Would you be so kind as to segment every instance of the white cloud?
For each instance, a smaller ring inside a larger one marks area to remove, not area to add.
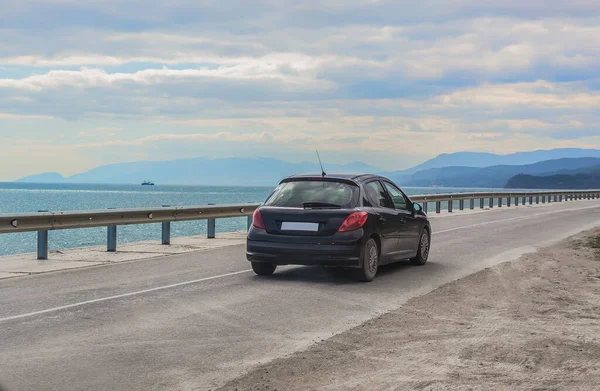
[[[501,109],[513,107],[524,108],[571,109],[583,109],[590,110],[600,108],[600,91],[595,91],[584,88],[580,83],[553,83],[546,81],[540,80],[535,82],[527,83],[493,84],[487,83],[476,87],[459,90],[439,97],[435,100],[440,104],[451,106],[474,107],[482,106]]]
[[[48,120],[53,119],[53,117],[44,115],[27,114],[23,114],[5,113],[0,112],[0,119],[25,119],[38,120],[42,119],[43,120]]]
[[[310,70],[312,65],[310,61],[294,63],[286,69],[281,69],[281,64],[267,62],[261,63],[256,62],[242,63],[230,66],[224,66],[217,69],[169,69],[165,67],[161,69],[147,69],[133,73],[108,73],[102,69],[83,68],[77,71],[53,70],[45,74],[31,76],[21,79],[0,79],[0,87],[39,91],[47,88],[74,87],[78,88],[97,87],[108,87],[130,82],[137,84],[159,84],[171,81],[176,82],[206,79],[222,79],[242,81],[248,80],[271,81],[282,82],[285,86],[299,89],[320,88],[327,88],[332,86],[331,82],[317,80],[309,74],[300,72]]]
[[[390,149],[411,145],[410,156],[403,165],[440,153],[461,150],[507,151],[570,145],[600,147],[597,135],[600,118],[600,9],[596,1],[524,1],[427,0],[410,4],[389,0],[270,1],[248,2],[225,0],[210,3],[185,0],[170,2],[53,0],[18,2],[0,0],[0,36],[0,136],[18,132],[44,150],[68,148],[84,152],[88,164],[105,163],[107,158],[141,157],[147,148],[165,158],[188,154],[219,154],[234,148],[236,153],[244,153],[244,147],[298,156],[316,146],[328,148],[340,158],[352,155],[357,146],[389,166],[397,157]],[[37,165],[46,168],[41,158]]]

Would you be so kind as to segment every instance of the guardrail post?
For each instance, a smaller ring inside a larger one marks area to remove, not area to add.
[[[546,196],[544,196],[546,195],[542,196],[542,203],[546,203]]]
[[[494,206],[494,198],[492,197],[490,197],[489,202],[489,208],[493,208]]]
[[[498,207],[502,208],[501,207],[503,206],[503,199],[502,197],[498,197]]]
[[[519,197],[517,197],[519,196],[515,197],[515,206],[519,206]]]
[[[472,211],[475,207],[475,199],[473,198],[471,199],[470,200],[470,208]]]
[[[171,223],[169,222],[163,222],[162,225],[162,245],[170,245],[171,241]]]
[[[536,199],[536,204],[539,204],[540,202],[540,196],[537,196]]]
[[[511,198],[513,198],[509,196],[508,198],[507,196],[507,207],[511,207]]]
[[[214,239],[216,234],[216,219],[214,218],[209,218],[207,221],[207,238],[212,239]]]
[[[453,212],[453,201],[451,198],[448,202],[448,212],[451,213]]]
[[[428,210],[428,202],[426,201],[424,201],[422,206],[423,208],[424,213],[427,214]]]
[[[47,229],[42,231],[38,231],[37,240],[38,241],[37,246],[37,260],[48,260],[48,233]],[[39,213],[44,213],[48,212],[48,210],[38,210]]]
[[[438,201],[436,203],[436,212],[437,214],[441,213],[441,203],[442,202]]]
[[[464,200],[461,199],[459,202],[459,210],[462,210],[460,211],[464,210]]]
[[[117,226],[108,226],[107,231],[107,251],[110,252],[116,252],[117,246]]]
[[[563,200],[563,195],[561,195],[557,196],[559,197],[559,202],[562,202]]]
[[[162,245],[170,245],[171,241],[171,222],[163,222],[162,225]],[[170,207],[170,205],[162,205],[162,207]]]
[[[483,209],[484,209],[485,205],[485,200],[486,199],[482,198],[480,200],[480,208]]]
[[[251,228],[252,224],[252,216],[247,216],[247,230],[249,230]]]
[[[37,234],[37,259],[40,260],[47,260],[48,258],[48,233],[47,229],[42,231],[38,231]]]

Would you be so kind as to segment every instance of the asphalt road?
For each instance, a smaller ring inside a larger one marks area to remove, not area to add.
[[[345,273],[333,275],[320,268],[294,267],[279,268],[274,276],[267,278],[254,276],[245,260],[243,245],[196,253],[0,280],[0,385],[7,390],[202,390],[214,388],[250,369],[255,365],[297,351],[399,306],[412,297],[426,293],[441,285],[497,263],[514,259],[539,247],[600,224],[600,200],[591,200],[547,205],[542,207],[521,207],[432,219],[434,234],[430,260],[423,268],[400,264],[383,268],[374,282],[367,284],[355,282]]]

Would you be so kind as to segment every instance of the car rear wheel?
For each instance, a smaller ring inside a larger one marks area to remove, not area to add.
[[[379,249],[376,241],[371,237],[366,243],[364,247],[361,255],[362,259],[362,267],[356,271],[357,277],[360,281],[369,282],[373,280],[377,272],[379,264]]]
[[[415,258],[411,259],[411,264],[416,266],[420,266],[425,265],[428,259],[429,254],[430,250],[430,239],[429,234],[427,230],[423,230],[420,240],[417,255]]]
[[[256,262],[251,262],[252,268],[255,274],[259,275],[260,276],[267,276],[272,275],[275,271],[277,266],[273,264],[268,263]]]

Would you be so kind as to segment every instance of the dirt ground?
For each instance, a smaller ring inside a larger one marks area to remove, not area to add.
[[[442,287],[424,296],[413,299],[401,308],[314,346],[308,350],[271,362],[226,385],[223,390],[542,390],[600,390],[600,228],[580,234],[561,243],[524,256],[520,260],[499,265]]]

